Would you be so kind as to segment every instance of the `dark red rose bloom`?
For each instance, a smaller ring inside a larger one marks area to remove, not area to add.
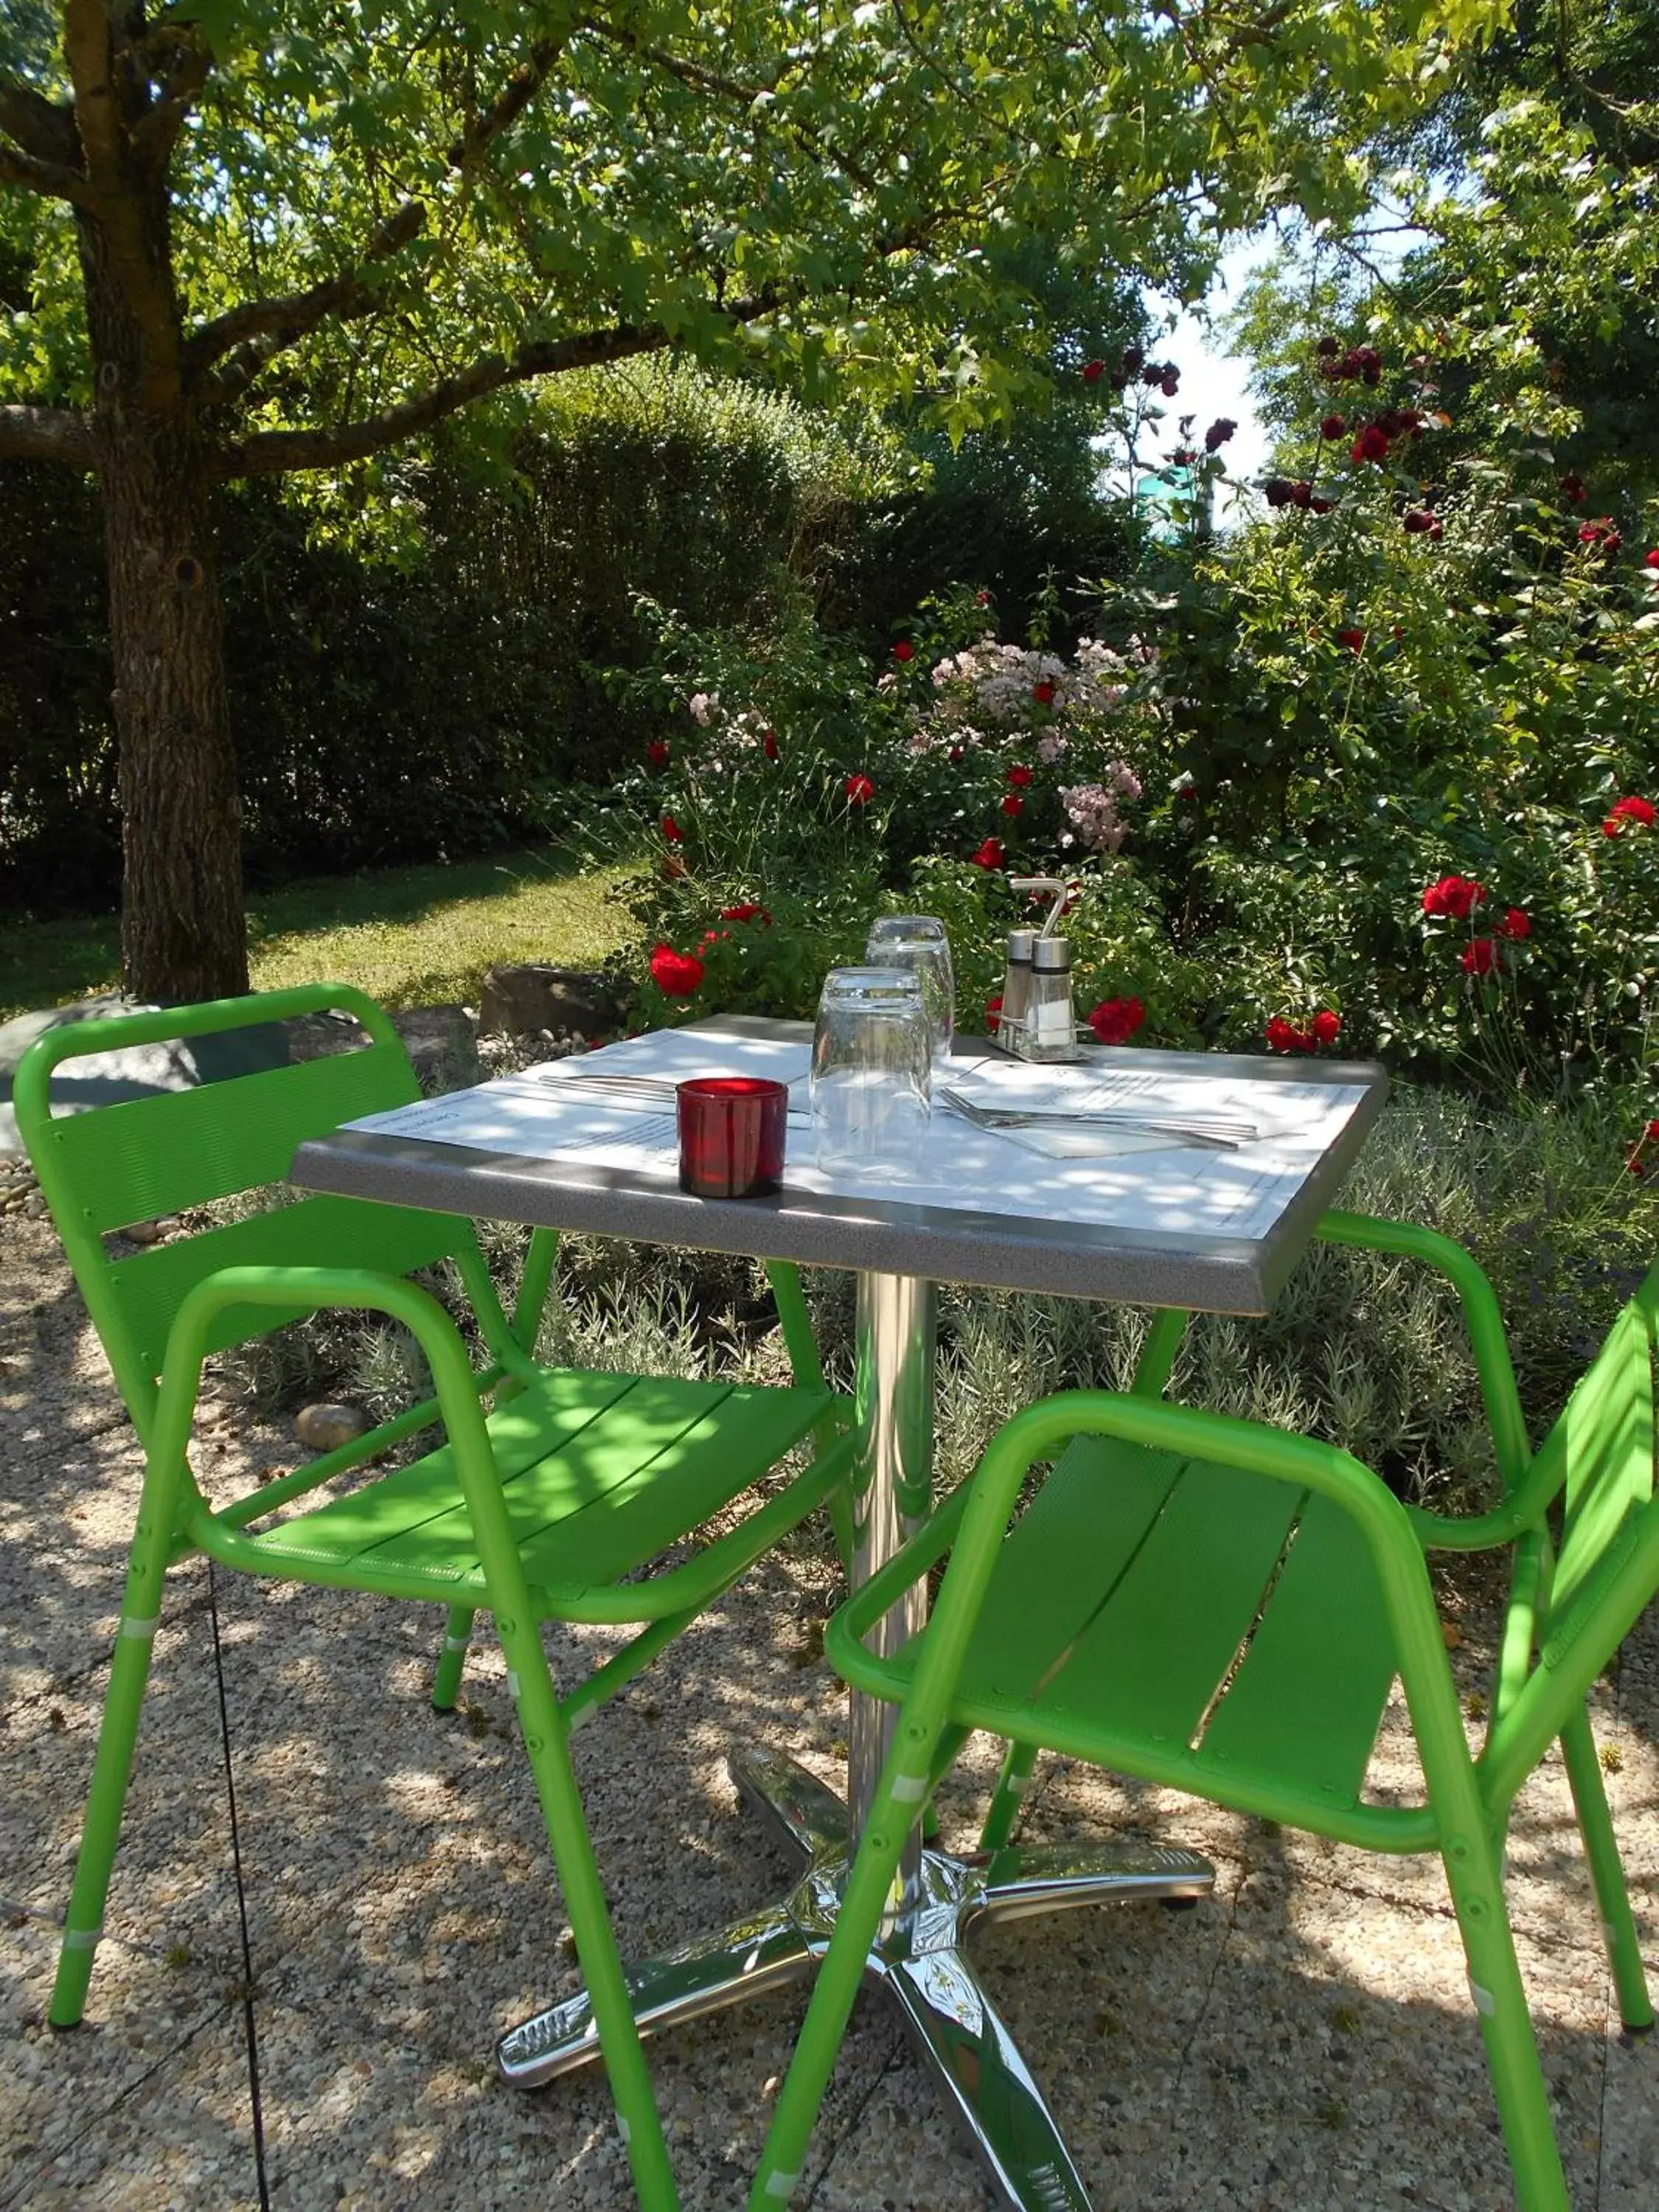
[[[915,647],[908,641],[900,641],[895,644],[892,649],[893,658],[902,664],[908,663],[915,657]]]
[[[1659,548],[1650,549],[1645,555],[1644,563],[1647,568],[1659,570]]]
[[[1609,837],[1620,835],[1623,825],[1627,821],[1644,826],[1653,826],[1656,817],[1656,805],[1645,799],[1637,796],[1625,796],[1615,802],[1603,824],[1604,834]]]
[[[1599,541],[1602,534],[1602,526],[1598,522],[1591,522],[1580,526],[1577,532],[1578,542],[1588,544],[1593,544]]]
[[[673,998],[689,997],[699,988],[705,977],[704,962],[695,954],[681,955],[665,942],[657,943],[649,957],[649,972],[653,981],[665,995]]]
[[[1292,484],[1291,494],[1291,504],[1305,509],[1311,507],[1313,496],[1312,483],[1306,480],[1298,480]]]
[[[1583,503],[1587,496],[1586,489],[1581,476],[1577,471],[1569,471],[1560,478],[1560,489],[1564,496],[1569,502],[1576,504]]]
[[[669,744],[661,739],[652,740],[647,749],[647,761],[652,767],[659,769],[667,765],[671,757]]]
[[[1003,1003],[1002,994],[999,994],[988,1000],[984,1009],[985,1024],[988,1030],[994,1032],[998,1026]]]
[[[1280,477],[1267,479],[1265,487],[1265,495],[1269,507],[1280,508],[1291,503],[1295,488],[1289,480]]]
[[[1081,372],[1082,380],[1086,384],[1091,385],[1099,381],[1104,374],[1105,365],[1103,362],[1097,359],[1085,363]]]
[[[995,838],[988,836],[974,854],[969,856],[971,864],[989,871],[1002,868],[1005,854],[1001,842]]]
[[[1403,518],[1402,527],[1408,534],[1425,534],[1432,530],[1436,518],[1425,509],[1407,512]]]
[[[1000,803],[1001,811],[1011,818],[1017,817],[1024,810],[1026,802],[1018,793],[1011,791],[1003,797]]]
[[[959,744],[952,744],[949,749],[947,758],[953,764],[960,762],[964,757],[964,748]]]
[[[1622,550],[1622,538],[1620,532],[1614,528],[1604,532],[1601,542],[1601,550],[1609,557],[1615,556]]]
[[[1331,413],[1322,419],[1320,427],[1322,437],[1328,441],[1334,441],[1346,434],[1347,425],[1345,416],[1339,413]]]
[[[851,774],[845,779],[844,791],[849,805],[861,807],[866,805],[874,795],[874,786],[871,779],[861,774]]]
[[[1023,764],[1014,764],[1006,771],[1006,781],[1009,785],[1019,788],[1028,787],[1033,781],[1033,771],[1030,767]]]
[[[1522,940],[1529,937],[1533,929],[1529,916],[1522,910],[1514,907],[1509,907],[1502,921],[1496,926],[1495,934],[1513,940]]]
[[[1485,887],[1477,881],[1455,875],[1447,875],[1426,888],[1422,896],[1422,910],[1426,915],[1465,920],[1486,896]]]
[[[1337,356],[1342,350],[1340,340],[1334,336],[1326,335],[1318,341],[1315,349],[1316,356],[1327,358]]]
[[[1144,349],[1134,344],[1125,349],[1121,356],[1121,368],[1127,374],[1133,375],[1138,374],[1145,364],[1146,357]]]
[[[1036,684],[1032,690],[1032,699],[1037,703],[1043,705],[1051,704],[1055,696],[1055,686],[1052,682],[1045,680]]]
[[[763,927],[772,927],[773,917],[764,906],[754,902],[745,902],[720,909],[720,920],[744,923],[758,921]]]
[[[1387,457],[1389,451],[1389,436],[1377,424],[1373,423],[1362,429],[1351,448],[1352,459],[1357,463],[1381,461]]]
[[[1146,1016],[1144,1006],[1138,997],[1116,997],[1098,1004],[1085,1018],[1097,1042],[1105,1045],[1120,1045],[1127,1042],[1142,1025]]]
[[[1314,496],[1309,502],[1310,509],[1316,514],[1327,514],[1334,510],[1335,502],[1322,496]]]
[[[1160,382],[1159,388],[1165,398],[1174,398],[1179,391],[1179,375],[1177,371],[1173,367],[1166,368]]]
[[[1493,939],[1486,936],[1474,939],[1464,947],[1462,956],[1462,963],[1466,972],[1473,975],[1484,975],[1491,972],[1497,960],[1497,948]]]
[[[1172,465],[1183,468],[1190,467],[1196,462],[1197,457],[1194,448],[1181,447],[1175,450],[1170,457]]]
[[[1431,542],[1437,542],[1443,538],[1443,522],[1437,517],[1431,520],[1428,534]]]
[[[763,731],[761,741],[763,755],[769,761],[775,762],[779,757],[779,744],[775,732],[769,727]]]
[[[1334,641],[1357,654],[1363,651],[1365,642],[1365,634],[1361,629],[1346,628],[1334,632]]]
[[[1237,422],[1231,418],[1221,417],[1211,424],[1205,435],[1206,451],[1212,454],[1234,436],[1237,427]]]
[[[1340,1018],[1333,1009],[1323,1009],[1315,1015],[1311,1026],[1311,1033],[1317,1044],[1327,1045],[1334,1042],[1340,1033],[1342,1026]]]
[[[1644,1176],[1646,1171],[1644,1164],[1638,1154],[1633,1154],[1626,1163],[1626,1171],[1638,1177]]]
[[[672,814],[665,814],[662,818],[660,826],[662,836],[670,843],[678,843],[683,841],[683,832]]]
[[[1270,1049],[1283,1054],[1306,1054],[1313,1051],[1315,1041],[1311,1034],[1299,1030],[1282,1017],[1275,1016],[1267,1023],[1266,1036]]]
[[[1644,1135],[1650,1139],[1659,1139],[1659,1121],[1650,1121],[1645,1126]]]

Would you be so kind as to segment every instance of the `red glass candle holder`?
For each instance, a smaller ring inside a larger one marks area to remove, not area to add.
[[[784,1083],[765,1079],[735,1076],[693,1079],[677,1085],[680,1188],[700,1197],[729,1199],[768,1194],[779,1189],[784,1163],[788,1092]]]

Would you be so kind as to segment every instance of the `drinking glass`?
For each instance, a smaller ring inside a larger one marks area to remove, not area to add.
[[[817,1164],[824,1171],[854,1172],[863,1178],[902,1178],[921,1166],[931,1105],[931,1032],[919,975],[908,967],[879,965],[830,970],[823,989],[815,1031],[810,1091]]]
[[[936,1073],[948,1073],[954,1030],[955,984],[948,938],[943,923],[932,916],[909,915],[882,917],[871,925],[865,957],[869,964],[913,969],[920,979],[931,1033],[931,1053]]]

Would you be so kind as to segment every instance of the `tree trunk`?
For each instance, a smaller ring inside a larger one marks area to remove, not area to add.
[[[242,896],[239,778],[229,733],[222,611],[209,516],[213,451],[179,375],[179,325],[173,287],[166,189],[158,175],[137,191],[138,221],[114,236],[92,219],[77,224],[95,381],[91,428],[105,518],[124,860],[122,938],[124,988],[138,1000],[194,1000],[240,994],[248,985]]]
[[[248,988],[241,871],[238,772],[230,738],[223,651],[223,624],[209,520],[206,459],[188,423],[139,419],[99,444],[105,513],[124,854],[122,939],[124,988],[133,998],[191,1000],[238,994]]]

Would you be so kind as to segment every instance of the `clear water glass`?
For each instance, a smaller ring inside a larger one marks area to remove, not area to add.
[[[814,1037],[810,1093],[817,1161],[821,1170],[871,1179],[904,1179],[922,1164],[931,1106],[932,1033],[919,975],[907,966],[873,965],[830,971],[823,988]]]
[[[914,969],[921,982],[931,1033],[931,1053],[936,1074],[948,1071],[954,1031],[955,982],[948,937],[943,923],[932,916],[907,915],[879,918],[870,927],[865,957],[869,964]]]

